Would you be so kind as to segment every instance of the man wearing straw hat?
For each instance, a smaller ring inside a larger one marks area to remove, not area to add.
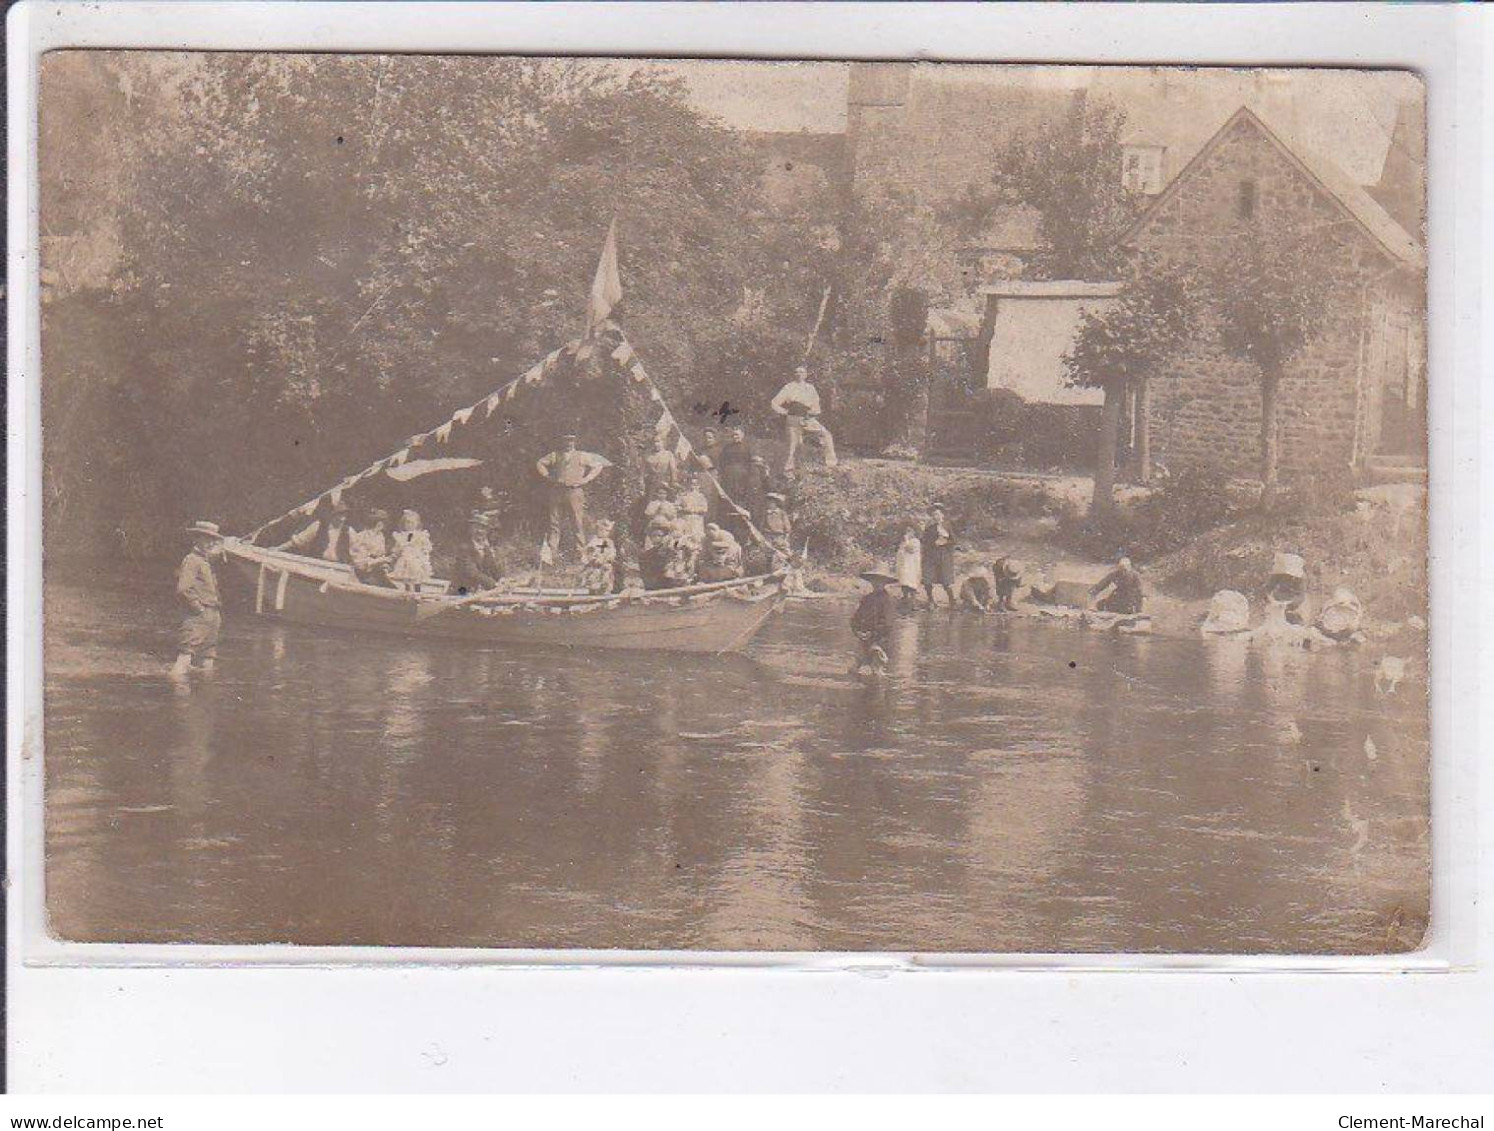
[[[859,645],[858,655],[851,668],[851,674],[855,675],[869,667],[874,675],[885,671],[889,662],[887,649],[891,639],[892,625],[898,614],[900,588],[897,577],[885,571],[872,570],[860,573],[859,578],[872,586],[871,592],[863,596],[852,617],[851,630]]]
[[[212,522],[196,521],[188,529],[193,539],[192,546],[178,569],[176,592],[187,610],[179,632],[179,651],[170,674],[176,680],[184,680],[194,665],[206,673],[214,669],[221,626],[220,596],[210,558],[218,552],[221,539],[219,527]]]

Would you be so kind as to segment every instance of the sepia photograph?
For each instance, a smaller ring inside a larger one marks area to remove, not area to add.
[[[1428,704],[1426,96],[1407,70],[960,64],[69,49],[41,57],[39,95],[45,886],[47,933],[59,942],[790,953],[1388,955],[1422,947],[1431,908],[1431,751]]]

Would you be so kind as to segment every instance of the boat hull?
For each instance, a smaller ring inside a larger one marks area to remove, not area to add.
[[[226,547],[229,566],[252,588],[254,609],[258,615],[291,623],[430,639],[457,640],[492,646],[630,650],[717,654],[743,647],[781,604],[785,594],[779,578],[745,579],[740,586],[676,597],[651,593],[640,599],[618,599],[600,602],[544,598],[472,604],[447,597],[414,594],[357,583],[340,568],[253,547]]]

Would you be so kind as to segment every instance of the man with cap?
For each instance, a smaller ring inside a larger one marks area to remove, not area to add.
[[[791,474],[795,468],[798,452],[806,436],[813,438],[822,448],[826,468],[833,468],[838,464],[832,433],[820,422],[821,402],[815,386],[810,382],[807,367],[801,364],[795,369],[794,378],[783,386],[770,403],[772,410],[785,418],[788,451],[784,467],[784,474]]]
[[[450,572],[450,592],[460,596],[467,596],[494,588],[500,582],[502,571],[489,541],[489,521],[482,511],[472,511],[468,523],[468,540],[455,555]]]
[[[665,431],[655,430],[652,437],[652,449],[644,459],[645,495],[648,499],[673,497],[681,482],[681,468],[675,453],[668,442],[668,436]]]
[[[569,526],[579,553],[585,546],[585,506],[584,489],[610,465],[603,456],[578,449],[576,434],[568,433],[561,437],[561,446],[536,462],[536,471],[548,486],[549,528],[546,542],[557,555],[561,551],[562,528]]]
[[[192,546],[180,565],[177,576],[176,592],[186,611],[179,633],[178,655],[170,673],[174,679],[184,680],[194,664],[205,672],[213,671],[221,628],[221,605],[217,583],[210,559],[220,553],[221,535],[217,524],[198,520],[188,528],[192,536]]]
[[[339,497],[329,501],[325,518],[313,521],[274,549],[317,557],[326,561],[347,563],[349,559],[349,543],[348,508],[346,503]]]

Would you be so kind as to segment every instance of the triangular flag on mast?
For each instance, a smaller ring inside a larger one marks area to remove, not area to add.
[[[587,317],[586,334],[590,337],[600,325],[608,319],[614,307],[623,298],[619,274],[616,238],[616,218],[614,217],[610,225],[591,288]]]

